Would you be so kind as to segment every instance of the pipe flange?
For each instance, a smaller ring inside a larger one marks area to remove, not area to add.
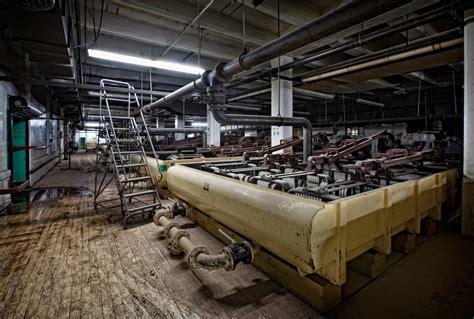
[[[210,86],[210,81],[209,76],[211,72],[210,70],[205,70],[201,75],[201,79],[205,86],[208,87]],[[201,88],[197,87],[195,83],[197,81],[192,82],[194,83],[195,88],[199,89]]]
[[[201,253],[209,255],[209,251],[205,246],[199,245],[195,247],[189,252],[187,257],[188,263],[191,267],[192,268],[199,268],[201,267],[197,260],[197,258]]]
[[[180,225],[179,223],[175,221],[171,221],[165,228],[164,226],[164,232],[167,239],[171,238],[170,237],[169,232],[172,227],[176,227],[176,228],[180,229]]]
[[[250,264],[253,260],[254,253],[251,244],[246,241],[239,243],[233,243],[223,248],[223,251],[227,256],[226,264],[224,268],[225,270],[230,271],[235,269],[238,263],[242,262],[245,264]]]
[[[215,67],[214,72],[213,79],[211,79],[211,85],[215,84],[216,83],[212,83],[214,79],[217,80],[218,82],[223,83],[227,82],[227,78],[223,75],[223,70],[226,63],[222,62],[219,62]]]
[[[180,244],[179,245],[179,240],[183,237],[190,238],[190,233],[185,230],[180,229],[170,240],[169,242],[168,249],[169,250],[171,254],[176,256],[182,254],[184,251]]]
[[[238,59],[240,67],[245,70],[249,70],[252,68],[249,68],[245,66],[244,67],[243,60],[244,56],[249,52],[245,48],[243,52],[241,54]]]
[[[164,217],[170,219],[174,218],[173,217],[172,208],[167,205],[165,205],[155,210],[155,214],[153,219],[155,224],[158,226],[162,226],[161,225],[159,221],[160,217]]]

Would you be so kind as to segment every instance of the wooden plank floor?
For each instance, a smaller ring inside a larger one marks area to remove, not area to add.
[[[254,317],[281,318],[318,318],[320,315],[251,265],[240,265],[235,272],[196,270],[191,270],[183,259],[170,257],[165,242],[157,239],[156,226],[152,223],[143,223],[127,230],[122,229],[119,212],[115,210],[94,210],[92,196],[83,191],[81,194],[65,194],[52,198],[43,197],[32,203],[28,213],[0,216],[0,318],[22,318],[26,317],[51,318],[105,318],[116,317],[199,318]],[[93,155],[74,155],[73,170],[63,170],[67,163],[62,163],[47,175],[37,186],[86,186],[93,190],[93,169]],[[208,246],[212,253],[218,252],[223,244],[196,225],[190,225],[189,231],[196,241]],[[110,188],[110,196],[115,196],[115,190]]]

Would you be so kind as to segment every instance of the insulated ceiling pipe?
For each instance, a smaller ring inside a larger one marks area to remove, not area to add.
[[[334,10],[285,35],[271,42],[228,63],[219,63],[214,70],[204,72],[201,77],[158,100],[143,107],[143,111],[149,114],[152,110],[188,96],[194,93],[202,92],[213,83],[218,82],[223,83],[227,81],[233,76],[245,70],[248,70],[262,63],[295,50],[344,29],[349,25],[353,25],[391,9],[409,1],[403,0],[377,0],[373,1],[353,0],[349,0]],[[139,111],[133,115],[140,116]],[[341,21],[345,22],[343,25]]]
[[[317,70],[318,74],[312,75],[301,75],[301,81],[305,83],[310,82],[317,81],[338,76],[357,71],[378,66],[385,64],[394,63],[405,59],[412,58],[433,52],[449,49],[463,44],[463,39],[458,37],[452,39],[452,35],[455,35],[456,31],[455,29],[454,32],[450,31],[446,32],[440,36],[430,37],[417,41],[424,45],[417,45],[412,48],[407,50],[403,45],[398,46],[397,51],[392,53],[390,49],[383,52],[371,54],[369,57],[356,58],[346,63],[342,63],[326,68],[319,70]],[[446,40],[436,39],[445,37],[446,35],[451,38]],[[435,40],[425,45],[424,44],[425,40],[431,40]],[[360,63],[355,62],[360,60]]]
[[[205,129],[199,128],[149,128],[148,130],[150,135],[154,136],[155,135],[163,135],[171,133],[200,133],[201,135],[202,141],[202,145],[203,147],[207,147],[207,133]]]
[[[396,24],[358,38],[352,41],[335,46],[329,49],[280,66],[279,68],[280,72],[299,66],[301,66],[344,51],[361,46],[365,44],[397,34],[404,31],[409,30],[418,26],[423,25],[441,18],[449,13],[449,9],[453,7],[449,4],[440,7],[434,10],[405,21]],[[262,74],[256,74],[237,81],[234,83],[230,83],[228,87],[234,87],[244,83],[248,83],[258,79],[262,76]],[[278,68],[275,68],[263,73],[269,75],[277,73]]]

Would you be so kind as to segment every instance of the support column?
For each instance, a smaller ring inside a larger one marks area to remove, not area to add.
[[[462,234],[474,236],[474,146],[472,142],[474,139],[474,7],[465,11],[464,16],[464,20],[465,24],[464,29],[464,136],[463,169],[464,175],[463,179],[462,206]]]
[[[271,89],[271,116],[293,117],[293,95],[292,82],[281,78],[279,82],[277,77],[274,78],[272,78]],[[291,139],[293,135],[293,128],[290,126],[271,126],[271,142],[272,146],[279,145],[281,139]],[[292,57],[282,56],[280,58],[272,59],[271,64],[272,68],[276,68],[279,64],[282,65],[293,61]],[[280,77],[292,77],[292,69],[280,73]]]
[[[156,119],[156,128],[165,128],[165,117],[159,116]],[[157,141],[161,141],[165,139],[165,136],[163,135],[157,135],[155,137]]]
[[[184,115],[176,115],[175,118],[175,128],[184,128],[185,125],[184,120]],[[176,141],[185,139],[185,133],[175,133],[175,139]]]
[[[207,110],[207,140],[208,146],[214,145],[215,146],[220,146],[220,142],[221,128],[220,124],[215,120],[213,115],[211,111]]]

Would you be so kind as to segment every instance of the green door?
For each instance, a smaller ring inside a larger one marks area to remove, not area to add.
[[[86,138],[84,137],[80,137],[79,140],[79,149],[85,149],[86,147]]]
[[[28,167],[27,158],[27,121],[20,119],[13,119],[12,128],[12,176],[14,182],[21,182],[26,181],[28,176],[27,171]]]

